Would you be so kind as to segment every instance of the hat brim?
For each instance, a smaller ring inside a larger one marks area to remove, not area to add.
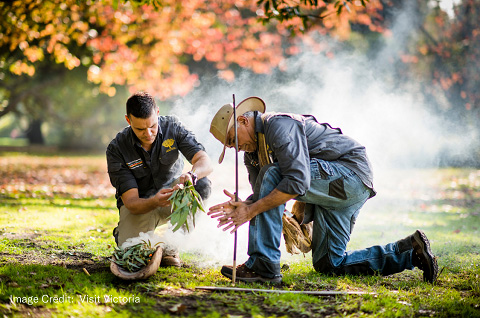
[[[264,113],[266,109],[265,102],[261,98],[257,97],[248,97],[239,103],[236,107],[236,116],[235,120],[240,116],[250,111],[258,111]],[[232,112],[229,120],[225,134],[225,139],[223,143],[224,147],[222,152],[220,155],[218,162],[219,164],[223,161],[225,153],[228,136],[228,133],[234,125],[234,117]]]

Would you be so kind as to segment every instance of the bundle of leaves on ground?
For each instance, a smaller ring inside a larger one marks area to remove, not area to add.
[[[124,248],[115,248],[113,255],[112,261],[124,269],[130,272],[134,272],[138,271],[144,267],[148,265],[151,260],[153,255],[156,251],[157,246],[161,243],[158,243],[153,246],[151,245],[150,241],[143,241],[135,245]]]
[[[180,184],[180,189],[175,190],[169,199],[172,205],[172,213],[169,217],[171,223],[174,227],[173,232],[177,231],[179,229],[184,225],[189,232],[188,218],[190,214],[192,217],[193,225],[195,228],[195,215],[199,207],[204,213],[205,211],[199,193],[195,189],[191,181],[187,180],[184,184]]]

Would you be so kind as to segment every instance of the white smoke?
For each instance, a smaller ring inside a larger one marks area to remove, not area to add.
[[[343,133],[355,139],[365,146],[374,169],[376,189],[380,197],[401,182],[397,175],[393,178],[392,171],[399,168],[418,167],[431,167],[435,165],[440,151],[450,148],[456,140],[447,139],[441,121],[428,111],[428,104],[414,92],[393,90],[390,82],[385,81],[390,69],[387,62],[408,37],[409,14],[403,14],[397,25],[399,37],[391,40],[381,51],[380,59],[372,62],[359,53],[337,53],[333,60],[323,54],[306,51],[302,55],[291,58],[287,63],[288,70],[283,73],[276,73],[270,76],[260,76],[245,72],[232,83],[217,81],[213,84],[205,83],[186,97],[177,101],[173,111],[187,127],[195,133],[199,141],[203,143],[214,164],[214,172],[210,177],[213,182],[212,196],[207,203],[207,207],[224,202],[227,198],[223,193],[224,188],[234,193],[235,161],[233,150],[228,151],[222,165],[216,164],[223,147],[209,132],[210,122],[216,112],[222,105],[232,102],[232,95],[235,94],[237,104],[249,96],[260,96],[266,103],[268,111],[289,112],[314,115],[319,122],[325,122],[342,129]],[[202,254],[214,262],[231,262],[233,251],[233,235],[218,229],[216,221],[202,214],[194,231],[186,235],[173,234],[172,238],[183,250]],[[248,223],[239,228],[237,250],[237,264],[243,263],[247,257]],[[246,198],[251,192],[243,162],[243,154],[239,154],[240,198]],[[367,204],[363,210],[378,209],[378,205]],[[368,226],[359,219],[357,226]],[[462,152],[462,147],[458,146],[456,151]],[[408,206],[408,202],[403,199],[403,205]]]

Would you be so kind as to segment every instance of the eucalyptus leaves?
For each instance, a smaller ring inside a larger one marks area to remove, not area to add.
[[[148,265],[151,260],[153,255],[156,251],[156,249],[160,242],[156,243],[153,247],[150,241],[142,241],[142,242],[132,246],[124,248],[115,248],[113,255],[112,261],[124,269],[130,272],[135,272],[139,270]]]
[[[195,189],[191,181],[187,180],[184,184],[180,184],[180,189],[175,190],[169,199],[172,204],[172,214],[168,217],[171,223],[174,227],[173,232],[178,231],[184,224],[188,232],[189,231],[188,220],[188,216],[191,214],[193,222],[193,226],[195,226],[195,215],[198,208],[205,212],[199,193]]]

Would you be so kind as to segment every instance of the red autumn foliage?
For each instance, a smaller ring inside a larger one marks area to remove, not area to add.
[[[257,73],[268,73],[282,64],[287,56],[298,53],[298,40],[313,43],[308,35],[298,34],[297,39],[290,36],[290,29],[301,29],[303,23],[298,19],[292,19],[283,23],[271,22],[264,25],[260,20],[264,11],[258,9],[257,1],[209,1],[187,0],[183,1],[169,0],[156,1],[158,8],[151,5],[132,6],[131,2],[107,0],[101,1],[49,0],[43,1],[29,0],[21,1],[17,0],[10,3],[0,2],[0,8],[2,33],[0,40],[0,47],[8,47],[6,63],[9,72],[17,75],[26,74],[31,76],[35,74],[37,62],[43,61],[48,57],[70,69],[83,65],[89,68],[89,80],[99,84],[102,91],[110,95],[115,95],[115,85],[128,85],[132,91],[139,90],[152,91],[158,98],[165,99],[175,95],[185,95],[198,84],[200,74],[193,72],[191,66],[196,63],[210,64],[219,71],[219,75],[229,81],[233,80],[235,67],[245,68]],[[338,16],[334,4],[318,1],[324,7],[326,15],[321,24],[316,24],[312,29],[345,39],[351,31],[350,23],[370,25],[378,31],[382,30],[380,24],[373,26],[372,19],[382,7],[380,1],[371,0],[366,8],[360,5],[350,6],[350,11],[342,11]]]

